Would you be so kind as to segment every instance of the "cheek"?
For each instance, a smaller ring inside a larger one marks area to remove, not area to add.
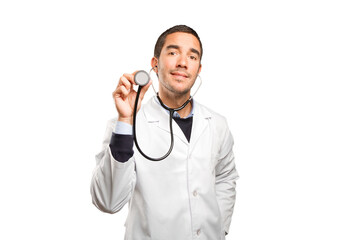
[[[172,69],[176,67],[177,63],[177,61],[175,57],[164,57],[160,59],[160,62],[163,69]]]
[[[197,64],[196,66],[192,66],[191,68],[191,72],[193,76],[197,76],[199,72],[200,68]]]

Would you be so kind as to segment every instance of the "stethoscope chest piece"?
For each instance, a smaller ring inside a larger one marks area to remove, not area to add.
[[[142,70],[141,70],[137,72],[136,73],[134,77],[134,80],[136,84],[138,84],[140,86],[144,86],[148,84],[150,80],[150,76],[149,75],[146,71]]]

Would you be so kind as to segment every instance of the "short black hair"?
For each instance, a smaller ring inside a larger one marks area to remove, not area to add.
[[[164,44],[167,36],[170,34],[178,32],[182,32],[191,34],[197,38],[200,44],[200,61],[201,59],[203,54],[203,50],[202,45],[200,38],[196,32],[196,31],[189,27],[185,25],[177,25],[168,29],[159,36],[155,45],[154,52],[154,57],[158,58],[159,59],[160,54]]]

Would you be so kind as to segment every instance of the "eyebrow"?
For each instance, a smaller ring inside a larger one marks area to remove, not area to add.
[[[169,45],[165,48],[168,50],[169,49],[175,49],[179,50],[180,48],[180,46],[176,45]],[[200,56],[200,52],[194,48],[192,48],[189,50],[193,53],[198,54],[196,55]]]

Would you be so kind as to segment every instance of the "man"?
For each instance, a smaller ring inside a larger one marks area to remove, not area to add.
[[[134,82],[134,74],[124,74],[120,79],[117,87],[113,94],[118,115],[118,119],[111,120],[108,125],[102,151],[96,155],[97,165],[92,178],[91,191],[93,202],[100,210],[110,213],[116,213],[129,201],[129,213],[127,218],[125,239],[134,240],[175,240],[200,239],[215,240],[224,239],[228,232],[235,202],[235,187],[238,176],[235,166],[233,151],[233,140],[227,125],[225,118],[198,103],[193,100],[184,108],[174,115],[174,149],[168,157],[161,161],[150,161],[143,157],[137,150],[133,151],[132,118],[136,92],[133,88]],[[159,79],[159,96],[165,105],[171,108],[177,108],[189,99],[191,89],[201,71],[202,45],[200,39],[194,30],[184,25],[179,25],[166,30],[159,38],[155,46],[154,56],[150,62]],[[160,157],[168,151],[170,139],[169,126],[169,112],[161,106],[158,99],[154,97],[138,111],[136,124],[139,144],[144,152],[149,156]],[[140,93],[141,100],[151,83],[148,83]]]

